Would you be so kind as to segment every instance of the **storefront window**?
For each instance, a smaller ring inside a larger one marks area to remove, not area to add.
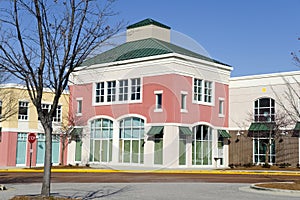
[[[211,165],[212,163],[212,129],[208,126],[204,125],[200,125],[193,128],[193,133],[192,152],[192,164],[195,165]]]

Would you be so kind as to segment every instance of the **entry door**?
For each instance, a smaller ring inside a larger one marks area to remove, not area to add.
[[[75,156],[75,160],[76,162],[80,162],[81,160],[82,146],[82,141],[80,139],[76,139],[76,143]]]
[[[17,143],[16,160],[16,165],[25,165],[26,163],[26,151],[27,137],[27,133],[18,133],[17,139]]]
[[[180,138],[179,143],[179,165],[186,165],[186,139]]]
[[[36,164],[39,165],[43,165],[44,163],[45,147],[45,135],[43,134],[38,134],[37,148],[36,159]]]
[[[52,135],[52,163],[54,164],[58,164],[59,162],[59,158],[60,156],[59,157],[60,150],[59,152],[60,140],[60,136],[58,135]]]
[[[38,165],[42,165],[44,164],[45,152],[46,147],[45,144],[45,135],[43,134],[38,134],[37,150],[36,163]],[[60,139],[59,135],[52,135],[52,163],[54,164],[58,164],[59,162],[59,151]]]

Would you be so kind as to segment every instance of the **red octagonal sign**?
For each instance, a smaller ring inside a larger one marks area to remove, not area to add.
[[[30,133],[28,136],[28,140],[30,143],[34,143],[36,139],[36,135],[34,133]]]

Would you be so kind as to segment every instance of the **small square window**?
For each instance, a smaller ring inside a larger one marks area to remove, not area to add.
[[[76,114],[82,114],[82,99],[77,99],[77,110]]]
[[[156,100],[155,105],[155,112],[162,112],[162,103],[163,99],[162,95],[162,91],[157,91],[153,92],[155,93]]]
[[[219,117],[223,117],[224,115],[224,99],[219,99]]]
[[[187,93],[185,92],[181,92],[181,112],[187,112]]]

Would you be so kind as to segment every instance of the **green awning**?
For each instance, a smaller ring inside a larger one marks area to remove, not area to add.
[[[180,133],[182,133],[184,135],[192,135],[193,134],[189,127],[185,127],[181,126],[179,128]]]
[[[248,136],[251,137],[268,137],[270,133],[270,131],[272,131],[272,135],[275,127],[275,123],[273,122],[252,122],[248,130]]]
[[[73,129],[70,134],[72,136],[81,136],[82,134],[83,128],[73,128]]]
[[[152,135],[161,134],[159,133],[163,130],[164,126],[152,126],[148,132],[147,135]]]
[[[269,122],[265,123],[261,122],[255,122],[251,123],[251,124],[248,130],[249,131],[269,131],[274,129],[275,123],[271,123]]]
[[[227,138],[231,138],[230,134],[225,130],[218,130],[218,134],[219,132],[220,137]]]
[[[300,122],[297,122],[293,131],[293,133],[292,137],[299,137],[300,136],[299,132],[300,134]]]
[[[294,129],[296,131],[300,131],[300,122],[297,122]]]

